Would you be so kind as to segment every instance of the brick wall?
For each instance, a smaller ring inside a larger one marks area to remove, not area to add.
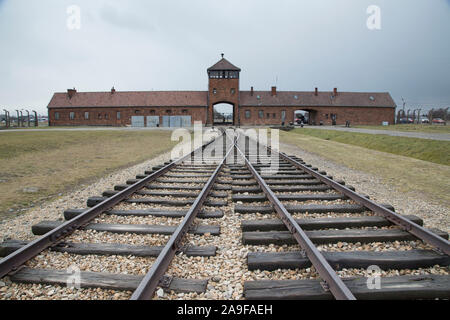
[[[192,116],[192,122],[197,121],[206,122],[206,107],[157,107],[155,108],[145,107],[140,108],[136,107],[107,108],[103,107],[101,108],[51,108],[48,112],[50,126],[124,126],[131,125],[131,116],[160,116],[160,124],[162,124],[162,116],[170,115],[175,116],[188,115]],[[59,120],[55,120],[55,113],[59,112]],[[70,112],[74,112],[74,120],[70,119]],[[89,119],[85,119],[85,112],[89,112]],[[120,112],[120,119],[117,119],[117,112]]]
[[[159,107],[155,108],[145,107],[141,108],[133,107],[123,107],[119,108],[53,108],[49,109],[49,121],[51,126],[122,126],[131,125],[131,116],[149,116],[151,115],[160,116],[160,122],[162,125],[162,116],[167,115],[192,115],[192,121],[200,121],[204,124],[206,123],[207,113],[206,107]],[[332,125],[331,115],[336,113],[336,125],[344,125],[347,120],[353,125],[359,124],[368,125],[381,125],[382,121],[387,121],[391,124],[394,124],[395,108],[342,107],[315,107],[300,109],[310,112],[310,118],[317,126],[322,120],[324,125]],[[301,110],[297,107],[263,107],[259,106],[243,107],[238,108],[236,106],[234,116],[236,125],[239,116],[241,125],[282,125],[281,112],[285,109],[286,115],[285,125],[294,121],[294,114],[296,110]],[[209,115],[212,120],[212,107],[214,103],[210,101],[210,106]],[[55,112],[59,112],[59,120],[55,120]],[[70,112],[74,112],[74,119],[70,120]],[[220,101],[223,96],[217,97],[212,101]],[[246,118],[246,111],[250,111],[250,118]],[[85,112],[89,112],[89,119],[85,119]],[[117,120],[117,112],[120,112],[121,117]],[[260,117],[259,111],[262,111],[264,117]],[[235,97],[235,103],[237,103],[237,97]],[[229,96],[227,101],[231,101]]]
[[[395,112],[395,108],[379,108],[357,107],[315,107],[299,109],[298,107],[267,107],[255,106],[247,107],[241,106],[239,110],[241,125],[282,125],[282,110],[286,111],[285,125],[294,122],[294,115],[296,110],[310,111],[310,121],[318,125],[322,121],[324,125],[332,125],[332,114],[336,114],[336,125],[345,125],[347,120],[354,125],[358,124],[367,125],[381,125],[384,120],[392,124],[394,123]],[[246,111],[250,111],[250,117],[247,119]],[[263,114],[263,117],[260,116],[260,110]]]
[[[212,78],[214,79],[209,79],[208,104],[208,118],[207,123],[212,125],[213,119],[213,106],[218,103],[229,103],[233,104],[234,123],[237,124],[238,122],[239,98],[239,79],[216,79]],[[234,93],[231,91],[234,90]]]

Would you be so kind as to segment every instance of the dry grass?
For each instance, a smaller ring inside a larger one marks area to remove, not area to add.
[[[302,149],[316,154],[320,156],[353,169],[372,174],[393,185],[402,192],[412,192],[416,194],[428,197],[450,208],[450,166],[443,165],[389,153],[369,149],[357,146],[322,139],[306,135],[297,134],[290,132],[280,132],[280,141],[286,143],[297,146]]]
[[[380,134],[371,134],[350,132],[330,130],[321,130],[305,128],[292,130],[292,133],[303,135],[307,135],[319,138],[362,147],[369,149],[381,151],[432,162],[440,164],[450,165],[450,141],[443,141],[405,137],[392,136]]]
[[[39,202],[53,198],[61,192],[71,189],[77,185],[91,181],[121,168],[128,167],[161,154],[170,150],[177,142],[171,142],[171,131],[92,131],[50,132],[33,132],[12,132],[0,135],[0,219],[7,214],[11,215],[10,209],[17,211],[34,205]],[[25,187],[35,187],[39,189],[36,193],[23,192]]]

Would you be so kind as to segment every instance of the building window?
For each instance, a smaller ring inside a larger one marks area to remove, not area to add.
[[[98,119],[102,119],[102,116],[99,112],[98,115]]]
[[[184,114],[188,114],[188,110],[187,109],[183,109],[182,112]]]
[[[70,116],[69,114],[70,120],[74,120],[75,118],[75,113],[74,112],[70,112]]]
[[[84,116],[85,118],[85,120],[89,120],[89,112],[85,112]]]
[[[153,115],[155,115],[155,110],[150,110],[150,114]]]
[[[268,120],[270,117],[270,113],[269,114],[268,112],[266,116]]]
[[[216,94],[217,93],[217,89],[215,88],[213,88],[213,94]]]
[[[54,114],[55,120],[59,120],[60,119],[60,115],[59,112],[55,112]]]
[[[166,110],[167,115],[168,114],[172,114],[172,110]]]
[[[232,88],[230,91],[232,95],[234,95],[236,91],[235,88]]]
[[[105,119],[108,119],[109,118],[108,114],[105,114]]]
[[[286,112],[287,111],[283,110],[281,112],[281,118],[283,122],[286,120]]]
[[[275,113],[272,114],[274,119],[275,117],[276,119],[276,114]]]
[[[264,112],[265,111],[261,110],[259,112],[259,118],[263,119],[264,117]]]
[[[135,110],[135,114],[139,114],[140,112],[140,110]]]
[[[121,112],[117,112],[116,114],[117,120],[120,120],[121,118]]]
[[[245,117],[246,119],[250,119],[251,115],[251,111],[250,110],[246,110],[245,113]]]

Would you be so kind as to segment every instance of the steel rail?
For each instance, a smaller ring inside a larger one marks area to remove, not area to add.
[[[190,157],[196,152],[204,148],[220,138],[219,136],[203,145],[189,154],[178,159],[146,177],[120,192],[91,208],[74,218],[66,222],[42,236],[0,260],[0,279],[9,273],[15,271],[26,262],[34,257],[44,250],[56,244],[62,239],[70,235],[77,229],[87,224],[102,213],[106,211],[127,198],[150,182],[155,180],[177,165]]]
[[[212,174],[182,221],[166,244],[146,275],[144,277],[137,288],[133,293],[130,300],[151,300],[156,289],[167,270],[175,255],[181,247],[181,244],[183,239],[197,215],[210,192],[218,176],[224,165],[227,158],[234,149],[234,145],[232,145],[227,152],[225,156]]]
[[[303,230],[273,192],[264,180],[258,173],[245,155],[236,144],[236,148],[244,160],[247,167],[252,174],[266,196],[274,207],[283,222],[304,251],[311,262],[316,269],[320,276],[325,282],[330,291],[337,300],[356,300],[356,299],[349,289],[339,277],[322,254],[312,242]]]

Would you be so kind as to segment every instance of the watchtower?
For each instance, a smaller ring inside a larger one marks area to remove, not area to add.
[[[214,121],[214,106],[223,103],[229,104],[233,106],[233,125],[239,125],[239,97],[240,93],[239,82],[240,73],[241,69],[235,66],[225,59],[222,53],[222,59],[211,67],[207,69],[209,81],[208,84],[208,104],[207,125],[212,125]]]

